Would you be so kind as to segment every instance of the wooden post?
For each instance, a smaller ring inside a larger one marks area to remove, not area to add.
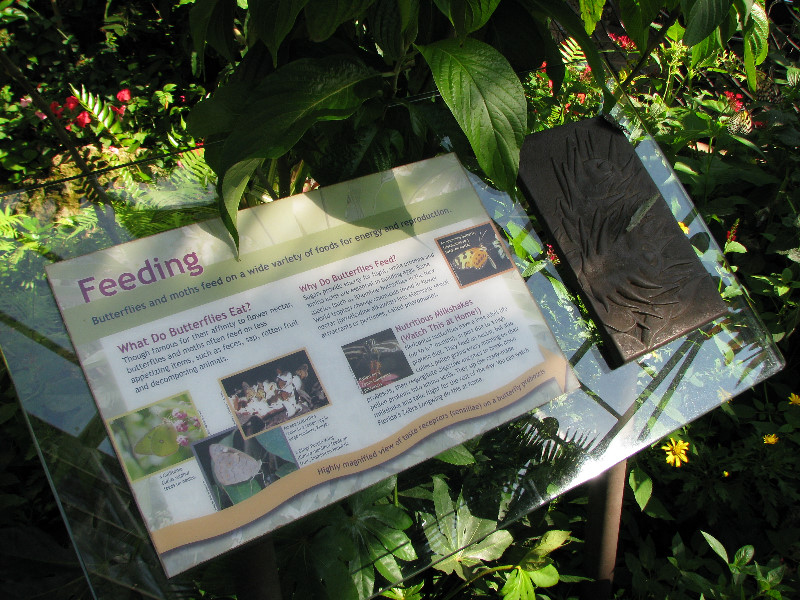
[[[586,574],[595,581],[584,582],[581,591],[581,600],[607,600],[611,598],[613,575],[616,561],[627,461],[624,460],[587,484],[589,489],[589,501],[586,538]]]
[[[239,600],[281,600],[281,593],[274,545],[270,536],[266,536],[260,540],[241,549],[237,554],[237,558],[242,558],[237,561],[236,595]]]

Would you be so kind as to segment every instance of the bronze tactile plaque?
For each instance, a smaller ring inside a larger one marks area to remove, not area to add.
[[[520,160],[519,182],[562,259],[566,261],[568,283],[576,286],[601,331],[604,341],[606,358],[612,366],[619,366],[695,329],[724,314],[727,308],[714,283],[624,134],[600,117],[555,128],[529,136],[523,144]]]

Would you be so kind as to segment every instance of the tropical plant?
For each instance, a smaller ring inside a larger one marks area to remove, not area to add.
[[[223,57],[229,64],[228,74],[210,97],[196,106],[188,119],[192,136],[220,143],[208,157],[219,178],[220,212],[238,248],[236,214],[242,199],[255,186],[276,190],[280,197],[288,192],[293,170],[305,165],[322,185],[418,160],[442,150],[456,150],[466,165],[480,168],[499,190],[514,191],[521,143],[530,129],[522,79],[544,61],[556,92],[563,85],[565,69],[560,49],[551,32],[566,32],[573,40],[570,54],[582,53],[609,109],[613,99],[605,86],[605,67],[596,45],[590,37],[602,15],[603,0],[580,0],[580,16],[561,0],[426,1],[358,0],[333,4],[320,0],[250,0],[245,11],[232,0],[198,0],[191,12],[192,33],[199,58],[208,52]],[[763,6],[752,2],[644,2],[629,0],[621,4],[622,17],[645,57],[661,40],[666,31],[682,17],[687,25],[681,38],[699,60],[718,53],[734,32],[740,31],[745,38],[744,59],[748,80],[755,87],[755,67],[766,55],[766,20]],[[446,106],[430,100],[439,96]]]

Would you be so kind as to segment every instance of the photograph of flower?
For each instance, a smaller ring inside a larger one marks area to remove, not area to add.
[[[361,390],[364,394],[387,385],[398,380],[412,375],[413,371],[392,329],[387,329],[341,347]]]
[[[218,510],[232,506],[256,494],[281,478],[297,470],[296,461],[282,430],[275,428],[250,438],[244,438],[238,428],[232,428],[194,443],[191,448],[200,466]]]
[[[295,352],[246,369],[220,379],[220,385],[243,436],[248,438],[329,405],[325,391],[305,350],[300,350]]]
[[[460,287],[464,287],[501,273],[511,270],[514,266],[496,233],[491,221],[483,224],[435,239]]]
[[[207,432],[187,391],[115,418],[109,422],[112,441],[129,476],[132,481],[146,477],[191,458],[192,454],[190,444],[205,437]]]

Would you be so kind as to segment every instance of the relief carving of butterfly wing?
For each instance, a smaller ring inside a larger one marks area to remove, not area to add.
[[[261,462],[243,452],[233,448],[219,444],[210,444],[209,449],[214,477],[222,486],[234,485],[245,482],[253,478],[260,470],[262,466]]]
[[[177,432],[172,424],[162,423],[152,429],[137,442],[134,447],[134,453],[142,455],[154,455],[163,458],[171,455],[177,452],[181,448],[177,441]]]

